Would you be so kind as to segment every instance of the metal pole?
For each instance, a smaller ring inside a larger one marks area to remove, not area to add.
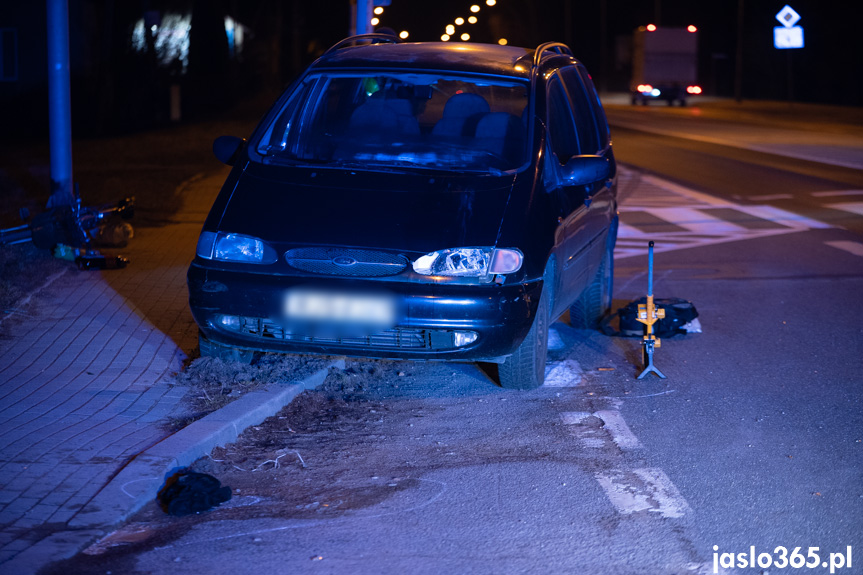
[[[601,73],[599,89],[601,93],[607,93],[608,61],[608,39],[607,30],[608,26],[607,21],[607,0],[601,0],[600,7],[600,67]]]
[[[71,101],[70,95],[69,45],[68,0],[47,0],[48,64],[49,94],[49,123],[51,196],[48,203],[49,207],[60,205],[72,205],[74,201],[72,179]]]
[[[650,240],[649,245],[649,250],[648,257],[649,255],[648,268],[648,296],[653,296],[653,272],[654,250],[654,242]]]
[[[792,62],[792,55],[793,49],[786,49],[787,57],[787,96],[789,103],[792,103],[794,98],[793,93],[793,85]]]
[[[356,0],[356,34],[364,34],[374,32],[370,22],[373,12],[372,0]]]
[[[743,37],[744,15],[744,0],[738,0],[737,29],[737,43],[736,48],[735,71],[734,93],[735,99],[738,103],[742,101],[743,64]]]

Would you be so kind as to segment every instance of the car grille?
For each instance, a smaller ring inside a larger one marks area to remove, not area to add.
[[[342,347],[352,347],[368,349],[415,350],[432,350],[455,349],[452,332],[448,330],[415,329],[397,327],[366,336],[358,337],[321,337],[289,332],[277,322],[262,318],[240,317],[238,323],[229,330],[264,340],[278,340],[287,342],[317,345],[332,345]]]
[[[378,277],[396,275],[405,269],[408,264],[408,259],[401,255],[371,250],[318,247],[294,248],[285,254],[286,261],[292,268],[315,274],[338,276],[363,277]]]

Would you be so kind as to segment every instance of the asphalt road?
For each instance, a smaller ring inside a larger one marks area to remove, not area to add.
[[[821,163],[734,147],[649,133],[616,126],[614,130],[614,145],[617,158],[628,165],[658,174],[706,193],[743,203],[769,204],[817,219],[835,226],[863,234],[863,217],[846,211],[831,209],[820,194],[832,192],[863,189],[863,170]]]
[[[133,542],[57,565],[53,572],[112,573],[568,573],[625,574],[863,572],[863,304],[863,224],[852,210],[863,186],[861,171],[619,128],[614,131],[618,159],[629,168],[623,185],[622,237],[616,259],[616,305],[645,294],[647,238],[657,241],[655,295],[690,299],[698,309],[703,332],[664,340],[655,362],[668,378],[635,379],[641,368],[638,341],[571,329],[564,319],[554,324],[547,386],[531,392],[501,391],[477,365],[380,363],[379,382],[309,407],[304,428],[295,423],[271,446],[301,452],[305,464],[266,469],[225,508],[191,518],[173,519],[148,510],[125,533],[144,533]],[[246,482],[241,470],[222,479]]]
[[[856,321],[863,309],[858,296],[863,285],[862,219],[857,207],[863,194],[863,171],[715,144],[616,128],[615,145],[619,160],[740,206],[767,206],[795,214],[813,223],[811,230],[729,242],[664,254],[656,260],[661,276],[656,292],[690,299],[697,304],[706,331],[695,340],[685,368],[672,377],[676,393],[628,402],[622,411],[635,434],[648,446],[656,464],[667,471],[693,508],[696,524],[693,545],[700,550],[724,552],[772,552],[778,546],[820,549],[821,554],[859,546],[863,535],[863,418],[860,414],[863,331]],[[639,273],[624,259],[618,284]],[[671,340],[661,354],[681,357],[682,348]],[[735,562],[739,572],[775,572],[771,569],[745,569]],[[810,572],[829,572],[829,564],[815,566]]]

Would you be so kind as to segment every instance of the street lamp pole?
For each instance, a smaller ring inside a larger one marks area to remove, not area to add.
[[[607,0],[601,0],[600,5],[600,68],[601,72],[599,86],[600,93],[607,93],[608,63],[608,36],[607,31],[608,27],[607,18]]]
[[[71,108],[70,87],[69,52],[68,0],[47,0],[48,64],[49,98],[49,127],[51,196],[47,206],[70,205],[74,204],[72,174]]]
[[[352,20],[351,35],[358,34],[364,34],[374,32],[370,22],[373,14],[373,0],[355,0],[352,3]]]
[[[735,101],[739,103],[742,99],[743,67],[743,37],[744,15],[744,0],[738,0],[737,27],[737,42],[736,47],[735,70],[734,93]]]

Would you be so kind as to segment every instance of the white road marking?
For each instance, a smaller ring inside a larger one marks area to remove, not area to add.
[[[638,449],[643,447],[627,425],[619,411],[613,410],[602,410],[593,413],[585,412],[564,412],[560,414],[563,424],[568,425],[577,425],[582,423],[585,418],[592,416],[596,417],[602,420],[604,429],[608,432],[615,444],[622,449]],[[590,441],[590,447],[600,446],[604,443],[600,440],[598,444],[594,441]],[[595,438],[582,438],[584,440]]]
[[[562,412],[560,415],[564,425],[572,425],[579,424],[586,418],[592,415],[590,412]]]
[[[664,252],[736,241],[760,238],[814,229],[829,229],[831,225],[769,205],[743,205],[710,196],[654,176],[642,175],[634,185],[634,193],[624,198],[620,206],[621,216],[615,258],[620,259],[633,256],[644,256],[647,252],[647,241],[656,241],[655,252]],[[776,224],[777,225],[746,228],[744,219],[737,223],[725,219],[728,209]],[[654,230],[647,224],[643,230],[628,221],[627,214],[642,212],[659,219]],[[863,214],[863,203],[833,204],[829,207]],[[663,221],[678,226],[677,230],[658,232]],[[779,199],[780,193],[768,196],[756,196],[761,199]],[[634,178],[634,173],[623,171],[622,178]],[[716,208],[724,211],[711,213]]]
[[[829,191],[813,192],[810,194],[814,197],[823,197],[844,196],[863,195],[863,190],[838,190],[836,191]]]
[[[736,205],[725,200],[696,191],[655,176],[649,175],[644,175],[641,179],[642,182],[656,186],[673,193],[701,203],[707,205],[727,207]]]
[[[741,205],[735,207],[735,209],[753,216],[786,226],[795,230],[822,229],[828,229],[834,226],[780,209],[773,206],[765,206]]]
[[[545,381],[543,385],[547,387],[575,387],[579,385],[582,380],[583,372],[577,361],[570,359],[566,359],[561,362],[553,362],[546,365]]]
[[[603,448],[607,441],[601,427],[590,427],[578,430],[575,434],[583,446],[587,448]],[[565,412],[560,414],[564,425],[580,425],[587,417],[596,417],[595,414],[588,412]]]
[[[604,410],[595,412],[595,416],[599,417],[604,422],[604,426],[610,433],[614,442],[622,449],[637,449],[643,447],[629,428],[619,411]]]
[[[622,514],[630,514],[641,511],[656,513],[668,518],[678,518],[692,510],[676,487],[662,470],[657,468],[641,468],[630,471],[614,470],[595,474],[597,480],[618,512]]]
[[[637,468],[630,471],[618,469],[597,473],[595,477],[618,512],[624,514],[646,511],[670,518],[681,517],[691,509],[676,487],[664,472],[658,468]],[[559,414],[564,425],[580,425],[591,416],[600,418],[604,424],[603,429],[607,430],[616,444],[622,449],[635,449],[643,447],[629,428],[618,410],[601,410],[593,413],[583,411],[565,412]],[[606,440],[596,435],[597,428],[583,429],[579,438],[584,446],[599,448],[605,446]]]
[[[652,214],[666,221],[671,222],[692,232],[705,235],[720,236],[745,233],[746,229],[732,223],[714,217],[709,214],[709,210],[698,210],[687,208],[661,208],[650,210]]]
[[[825,207],[832,209],[841,210],[860,215],[863,215],[863,202],[849,202],[851,203],[846,203],[826,204]]]
[[[826,244],[830,246],[850,253],[857,256],[863,256],[863,243],[856,242],[850,241],[827,241]]]

